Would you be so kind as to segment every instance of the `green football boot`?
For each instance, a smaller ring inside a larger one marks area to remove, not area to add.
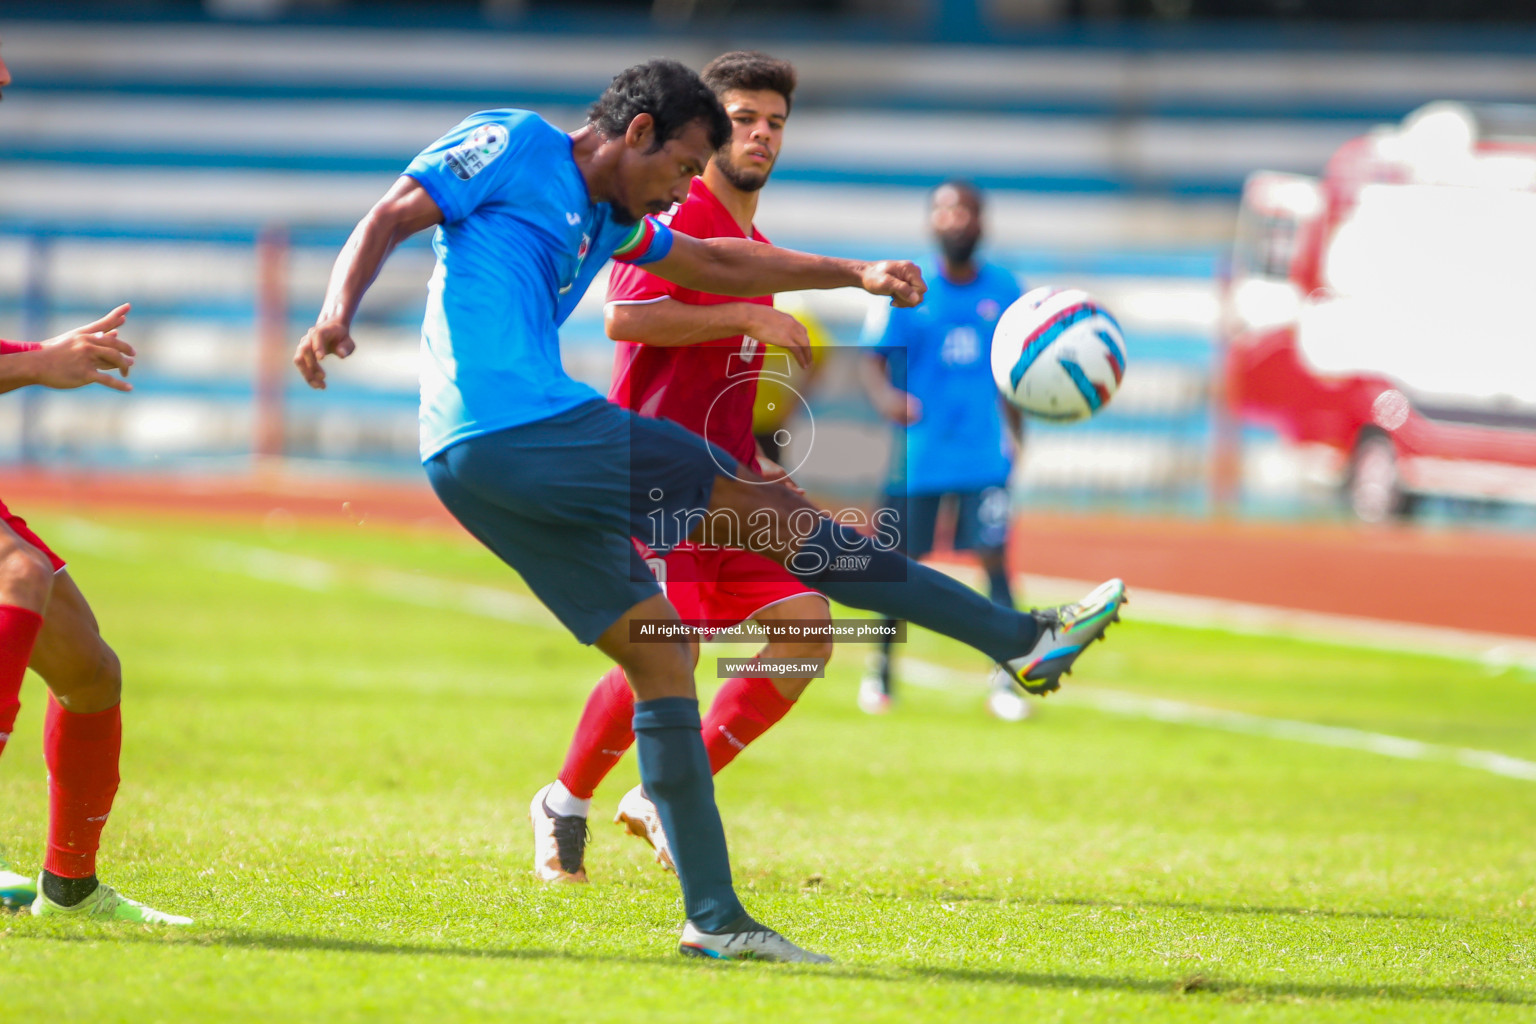
[[[146,924],[187,925],[192,923],[192,918],[161,912],[121,895],[108,885],[101,884],[86,898],[74,906],[62,906],[50,900],[41,891],[41,876],[37,884],[38,895],[32,905],[32,916],[74,917],[95,920],[115,920]]]

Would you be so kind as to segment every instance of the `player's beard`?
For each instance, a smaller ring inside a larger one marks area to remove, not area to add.
[[[764,187],[771,173],[772,165],[767,170],[759,171],[740,168],[728,160],[719,160],[717,165],[723,177],[735,188],[743,192],[755,192]]]
[[[946,261],[953,266],[964,266],[970,262],[980,242],[980,232],[967,232],[965,233],[940,234],[937,239]]]

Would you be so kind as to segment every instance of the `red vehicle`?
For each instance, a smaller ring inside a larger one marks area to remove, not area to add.
[[[1430,495],[1536,504],[1536,107],[1473,107],[1439,102],[1416,111],[1399,127],[1385,128],[1346,143],[1330,160],[1321,179],[1269,172],[1257,172],[1246,181],[1223,317],[1228,408],[1244,428],[1267,427],[1281,439],[1301,477],[1341,489],[1356,516],[1372,522],[1409,514],[1418,499]]]

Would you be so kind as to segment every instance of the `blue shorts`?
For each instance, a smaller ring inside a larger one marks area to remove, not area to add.
[[[1010,506],[1009,494],[1003,485],[976,490],[906,495],[887,494],[882,505],[895,513],[893,525],[899,536],[899,550],[910,558],[919,559],[933,551],[937,522],[942,505],[949,499],[954,506],[954,535],[951,547],[955,551],[998,549],[1006,546]]]
[[[521,575],[531,590],[582,643],[590,644],[635,604],[662,592],[630,538],[637,537],[661,554],[682,539],[684,524],[707,509],[716,475],[734,473],[737,461],[725,451],[671,421],[646,418],[599,398],[552,417],[468,439],[435,455],[424,467],[438,497],[466,529]]]

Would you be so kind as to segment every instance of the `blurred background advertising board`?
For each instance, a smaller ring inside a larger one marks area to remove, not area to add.
[[[853,256],[926,257],[925,196],[942,179],[964,176],[988,191],[988,254],[1030,285],[1086,287],[1115,311],[1128,336],[1131,373],[1106,414],[1070,427],[1033,424],[1015,476],[1015,503],[1027,508],[1383,518],[1410,513],[1525,523],[1534,497],[1528,328],[1513,281],[1529,280],[1533,125],[1517,106],[1536,67],[1536,33],[1424,24],[1351,34],[1263,18],[1309,12],[1180,1],[951,0],[777,4],[737,2],[365,4],[214,0],[205,3],[85,4],[8,4],[3,46],[15,79],[0,110],[0,336],[42,338],[131,299],[136,395],[129,403],[104,392],[26,393],[0,407],[0,464],[239,475],[279,463],[287,473],[415,473],[418,328],[432,255],[422,236],[388,263],[360,313],[360,347],[323,398],[309,392],[288,364],[293,344],[317,309],[330,263],[348,231],[415,153],[473,109],[526,105],[570,130],[616,70],[659,54],[700,66],[723,49],[758,46],[796,62],[801,82],[782,157],[757,223],[779,244]],[[817,490],[874,493],[889,443],[847,363],[868,305],[860,294],[831,292],[785,298],[834,347],[808,398],[820,434],[868,448],[868,473],[805,480]],[[569,370],[605,390],[613,353],[601,327],[602,277],[563,332]],[[1332,4],[1328,16],[1368,14]]]

